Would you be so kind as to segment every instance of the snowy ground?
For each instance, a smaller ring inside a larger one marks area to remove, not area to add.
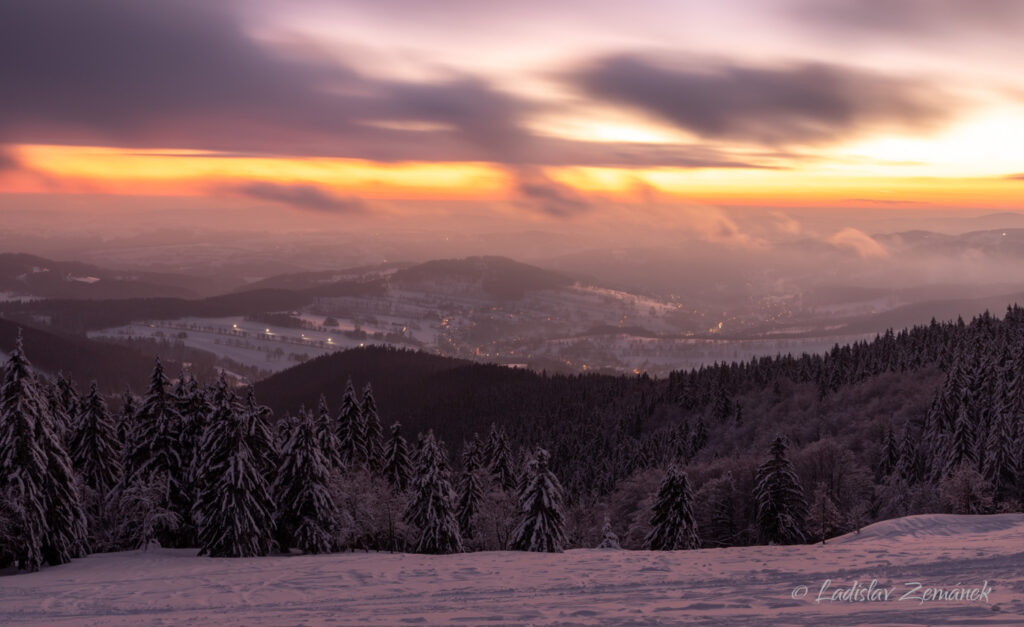
[[[561,555],[494,552],[445,556],[358,554],[230,559],[196,558],[191,550],[172,550],[96,555],[38,573],[0,577],[0,624],[206,624],[229,625],[361,624],[397,625],[446,623],[468,625],[535,624],[810,624],[985,625],[1024,624],[1024,513],[991,516],[919,516],[880,523],[822,546],[762,547],[675,552],[573,550]],[[928,586],[992,587],[987,601],[939,601],[899,600],[915,581]],[[889,599],[857,602],[831,601],[832,593],[858,582],[865,589],[877,578],[876,590],[894,587]],[[816,602],[825,580],[832,580],[822,602]]]

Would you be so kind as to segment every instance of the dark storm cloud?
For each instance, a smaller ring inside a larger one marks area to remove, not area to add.
[[[434,143],[432,148],[451,158],[486,158],[490,151],[515,149],[509,140],[526,105],[473,79],[459,79],[429,85],[373,80],[339,65],[278,55],[248,38],[221,4],[192,2],[137,2],[125,0],[11,0],[0,5],[0,82],[4,87],[4,98],[0,99],[0,136],[9,141],[113,142],[129,146],[160,146],[305,154],[364,155],[387,160],[416,158],[424,153],[424,139]],[[451,124],[452,130],[427,132],[394,131],[367,124],[379,120]]]
[[[340,64],[282,54],[249,38],[225,4],[193,1],[139,2],[128,0],[9,0],[0,4],[0,81],[0,141],[198,149],[240,153],[349,157],[381,161],[426,160],[492,161],[505,164],[714,167],[751,167],[756,165],[700,147],[582,142],[535,136],[523,127],[523,118],[538,106],[495,89],[480,78],[461,76],[430,83],[397,82],[364,76]]]
[[[945,118],[945,112],[939,104],[949,102],[936,90],[914,81],[897,79],[841,66],[816,63],[773,68],[745,66],[725,63],[682,65],[668,65],[648,57],[621,54],[596,61],[572,73],[568,79],[590,96],[645,111],[705,138],[747,141],[776,146],[803,143],[821,143],[840,139],[876,126],[897,126],[903,129],[926,129]]]
[[[367,208],[362,201],[356,198],[345,198],[336,196],[314,185],[306,184],[277,184],[266,182],[255,181],[232,187],[227,190],[250,198],[278,203],[301,209],[314,211],[336,213],[354,213],[363,211]]]

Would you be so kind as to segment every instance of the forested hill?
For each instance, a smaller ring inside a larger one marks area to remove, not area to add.
[[[485,436],[492,422],[504,427],[519,447],[542,445],[552,450],[552,463],[573,495],[608,493],[639,472],[681,459],[700,478],[712,478],[734,468],[734,480],[751,473],[773,437],[781,433],[789,439],[798,460],[813,455],[805,485],[809,492],[822,480],[842,507],[853,510],[884,477],[881,470],[905,457],[909,481],[937,481],[947,464],[958,403],[969,403],[971,457],[980,473],[984,471],[983,452],[993,426],[991,406],[1010,407],[1014,441],[1022,435],[1019,393],[985,384],[996,372],[1018,377],[1024,366],[1024,310],[1014,307],[1004,321],[986,314],[971,322],[935,323],[877,337],[874,341],[834,348],[828,355],[781,356],[674,373],[664,381],[644,377],[548,376],[492,366],[475,365],[423,354],[374,348],[327,356],[274,376],[258,385],[257,394],[280,414],[296,411],[302,403],[311,408],[324,393],[331,408],[337,405],[348,377],[375,385],[383,422],[401,420],[408,433],[433,428],[456,454],[474,432]],[[958,393],[936,414],[936,397],[953,365],[968,392]]]

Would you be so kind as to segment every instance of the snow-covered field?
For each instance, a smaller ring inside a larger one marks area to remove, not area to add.
[[[496,552],[440,556],[365,553],[237,559],[196,558],[191,550],[165,550],[96,555],[41,572],[0,578],[0,624],[179,625],[453,624],[470,625],[533,624],[777,624],[822,625],[872,624],[991,625],[1024,624],[1024,513],[987,516],[924,515],[884,522],[820,546],[760,547],[673,552],[573,550],[561,555]],[[929,586],[953,589],[986,587],[988,600],[918,600]],[[877,578],[870,601],[832,600],[832,593],[858,584],[861,593]],[[910,582],[920,582],[923,587],[915,592]]]

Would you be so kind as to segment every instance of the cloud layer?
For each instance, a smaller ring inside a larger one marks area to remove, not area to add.
[[[663,119],[704,138],[733,140],[777,146],[835,141],[879,126],[895,126],[907,131],[929,128],[946,117],[941,105],[949,100],[922,84],[835,65],[813,63],[774,67],[757,67],[726,63],[669,63],[639,55],[621,54],[596,61],[575,72],[569,79],[588,96],[632,107]]]

